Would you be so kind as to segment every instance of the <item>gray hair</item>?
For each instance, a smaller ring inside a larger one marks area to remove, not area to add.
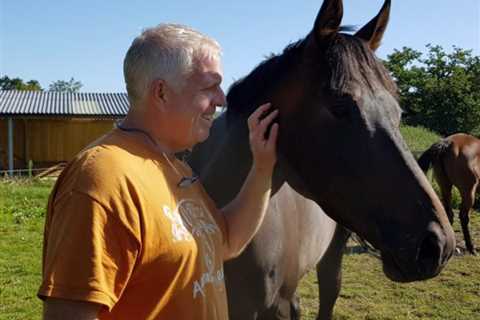
[[[128,95],[131,102],[136,102],[141,101],[144,97],[148,88],[155,79],[163,79],[178,91],[183,87],[185,79],[194,69],[194,59],[209,58],[219,59],[221,54],[221,47],[215,40],[187,26],[176,24],[161,24],[156,27],[145,29],[140,36],[134,39],[124,58],[124,76]]]

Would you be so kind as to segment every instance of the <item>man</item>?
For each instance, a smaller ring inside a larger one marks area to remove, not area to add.
[[[260,106],[249,119],[250,141],[254,162],[245,183],[237,197],[225,208],[217,209],[199,182],[195,180],[189,167],[175,158],[175,153],[191,148],[208,137],[216,107],[225,104],[225,97],[221,87],[220,47],[215,41],[185,26],[166,24],[145,31],[132,42],[124,61],[124,73],[131,106],[128,115],[118,127],[82,151],[67,167],[59,178],[49,199],[44,238],[43,279],[38,295],[44,300],[44,319],[228,319],[228,313],[222,266],[224,260],[237,256],[246,246],[262,223],[271,189],[271,177],[276,159],[277,124],[273,124],[267,139],[265,133],[277,115],[277,111],[269,112],[269,104]]]

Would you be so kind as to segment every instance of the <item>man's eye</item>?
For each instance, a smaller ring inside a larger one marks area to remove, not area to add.
[[[212,91],[216,90],[217,86],[218,85],[211,85],[213,86],[209,86],[204,89],[206,91]]]

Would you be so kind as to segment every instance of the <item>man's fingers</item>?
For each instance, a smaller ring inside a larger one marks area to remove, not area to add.
[[[266,130],[268,126],[278,114],[278,109],[273,111],[260,121],[260,127],[259,129],[264,133]]]
[[[278,131],[279,127],[278,123],[274,123],[271,128],[267,143],[267,148],[273,150],[276,148],[276,144],[278,135]]]
[[[260,121],[259,125],[256,128],[252,129],[257,140],[261,143],[266,143],[267,139],[265,139],[265,134],[267,131],[268,127],[272,122],[278,114],[278,110],[274,110],[264,118]]]
[[[261,115],[271,106],[271,103],[266,103],[260,106],[249,116],[248,121],[249,128],[254,128],[259,124]]]

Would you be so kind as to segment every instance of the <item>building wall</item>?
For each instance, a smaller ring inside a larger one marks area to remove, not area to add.
[[[28,164],[28,160],[32,160],[35,168],[51,165],[56,163],[68,161],[73,158],[76,154],[86,146],[113,128],[114,120],[74,119],[14,119],[14,144],[15,168],[26,168]],[[7,154],[8,142],[8,135],[7,119],[1,118],[0,123],[0,166],[4,169],[8,169],[8,158]]]

